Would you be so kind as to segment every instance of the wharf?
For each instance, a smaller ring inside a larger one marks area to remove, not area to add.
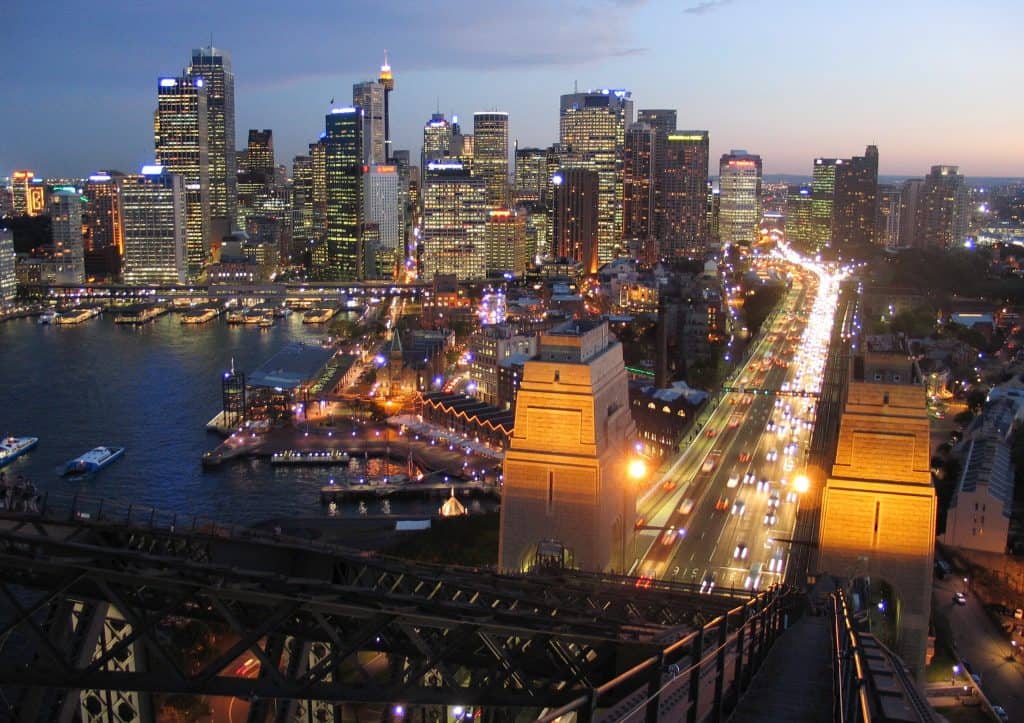
[[[497,485],[477,482],[451,482],[447,483],[431,482],[407,482],[400,484],[334,484],[321,487],[320,496],[322,504],[377,500],[378,499],[445,499],[453,493],[457,498],[474,499],[487,497],[500,498],[500,491]]]
[[[115,324],[132,324],[137,325],[146,323],[166,313],[170,310],[165,306],[152,304],[141,304],[123,308],[118,311],[114,318]]]

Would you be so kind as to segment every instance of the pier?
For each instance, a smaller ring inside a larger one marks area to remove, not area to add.
[[[338,484],[326,485],[321,488],[320,497],[322,504],[369,501],[388,499],[445,499],[454,492],[456,497],[466,499],[489,498],[500,499],[500,488],[495,484],[475,482],[419,482],[412,481],[399,484],[386,483],[372,484]]]

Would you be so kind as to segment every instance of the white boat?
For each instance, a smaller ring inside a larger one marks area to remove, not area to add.
[[[37,323],[42,325],[53,324],[57,321],[57,312],[50,310],[42,313],[38,318]]]
[[[39,439],[35,437],[8,437],[0,441],[0,468],[12,462],[18,457],[26,453],[38,444]]]
[[[66,476],[74,476],[90,474],[99,471],[123,456],[125,449],[121,447],[101,447],[93,449],[67,463],[62,474]]]

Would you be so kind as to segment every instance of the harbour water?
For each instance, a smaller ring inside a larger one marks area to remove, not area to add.
[[[0,322],[0,435],[40,437],[37,448],[5,468],[9,480],[20,474],[32,479],[40,490],[83,494],[239,524],[249,524],[280,516],[315,516],[325,514],[319,500],[319,488],[333,478],[344,479],[344,468],[274,467],[268,461],[241,460],[204,472],[200,456],[220,441],[203,427],[220,408],[220,378],[232,364],[248,374],[290,341],[316,341],[326,333],[324,327],[303,325],[300,313],[281,319],[269,329],[227,324],[222,317],[202,325],[182,325],[178,314],[168,314],[142,326],[115,325],[111,313],[71,326],[38,325],[33,318]],[[65,462],[98,445],[124,446],[126,456],[89,480],[71,483],[58,475]],[[392,501],[392,514],[428,515],[436,512],[436,501]],[[369,460],[369,474],[383,473],[381,461]],[[359,515],[355,506],[340,509],[341,516]],[[351,474],[368,474],[360,460]]]

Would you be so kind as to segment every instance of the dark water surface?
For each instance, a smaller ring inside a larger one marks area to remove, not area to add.
[[[282,515],[315,516],[323,514],[317,493],[330,477],[343,478],[341,468],[273,468],[266,462],[244,459],[209,472],[201,469],[200,456],[220,441],[203,427],[220,409],[220,377],[233,360],[237,369],[250,373],[290,341],[315,341],[325,333],[324,328],[301,324],[301,314],[293,314],[266,330],[226,324],[221,318],[202,325],[182,325],[177,314],[167,314],[144,326],[115,325],[110,313],[76,326],[38,325],[34,319],[0,322],[0,435],[40,437],[38,448],[4,468],[9,479],[24,473],[41,489],[109,498],[243,525]],[[71,483],[57,475],[65,462],[98,445],[125,446],[125,456],[89,480]],[[436,511],[437,502],[392,502],[393,513],[424,514]],[[341,510],[346,515],[357,514],[355,508]],[[370,460],[372,474],[379,463]]]

